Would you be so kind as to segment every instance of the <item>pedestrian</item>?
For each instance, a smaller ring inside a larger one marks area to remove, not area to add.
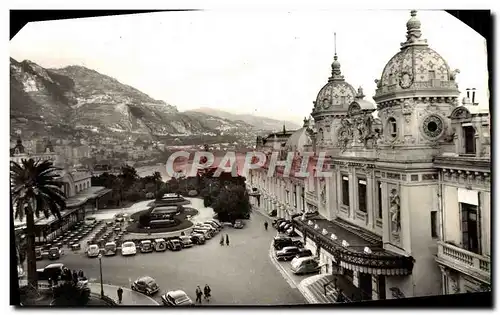
[[[265,229],[267,232],[268,228],[268,224],[267,220],[264,224]]]
[[[77,283],[78,281],[78,276],[76,270],[73,270],[72,277],[74,279],[72,279],[74,283]]]
[[[120,286],[117,290],[118,301],[120,305],[122,302],[123,289]]]
[[[223,246],[224,244],[224,235],[221,235],[220,245]]]
[[[208,285],[207,283],[204,288],[204,294],[205,300],[210,301],[211,293],[211,289]]]
[[[203,294],[201,289],[200,286],[197,286],[196,291],[196,302],[202,303],[202,296]]]
[[[229,237],[227,233],[226,236],[226,245],[229,246]]]
[[[78,276],[79,278],[83,278],[84,276],[84,274],[82,270],[79,270],[78,272]]]

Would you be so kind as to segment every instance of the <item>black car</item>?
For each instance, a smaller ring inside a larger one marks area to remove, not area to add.
[[[289,237],[277,236],[279,237],[275,237],[273,241],[273,246],[276,250],[280,250],[288,246],[295,246],[299,248],[303,248],[303,245],[301,241],[297,241],[293,240]]]
[[[191,240],[194,244],[201,245],[205,244],[205,239],[202,234],[198,234],[194,233],[196,234],[190,234]]]
[[[294,237],[299,236],[298,233],[297,234],[292,226],[291,228],[290,228],[287,230],[286,230],[285,234],[290,237]]]
[[[272,210],[268,212],[268,215],[272,217],[278,216],[277,215],[277,210]]]
[[[58,279],[62,278],[63,273],[65,265],[61,263],[55,263],[53,264],[47,265],[46,267],[41,269],[37,269],[37,274],[38,280],[43,280],[54,279]]]
[[[167,248],[172,251],[178,251],[182,249],[182,245],[179,239],[172,239],[167,241]]]
[[[276,256],[278,260],[292,260],[300,251],[301,250],[297,247],[293,246],[288,246],[276,252]]]
[[[311,250],[303,248],[301,248],[297,254],[294,256],[297,258],[305,257],[309,257],[313,256],[313,254]]]
[[[277,229],[278,227],[281,223],[282,221],[283,223],[284,219],[279,218],[281,219],[277,219],[273,221],[272,226]]]
[[[147,295],[151,295],[159,291],[159,287],[154,279],[148,276],[138,278],[131,286],[131,289],[135,291],[140,292]]]

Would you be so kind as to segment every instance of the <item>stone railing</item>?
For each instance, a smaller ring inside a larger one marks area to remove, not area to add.
[[[484,256],[473,253],[469,251],[447,243],[439,241],[438,244],[438,258],[455,264],[462,267],[462,270],[467,269],[482,276],[485,280],[489,280],[491,277],[491,263],[489,258]]]

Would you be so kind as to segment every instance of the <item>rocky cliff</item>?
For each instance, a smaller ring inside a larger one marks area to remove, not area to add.
[[[170,135],[174,134],[192,135],[210,132],[240,130],[252,128],[252,126],[241,121],[235,121],[200,113],[180,113],[176,107],[159,100],[156,100],[132,87],[121,83],[115,79],[82,66],[70,66],[59,69],[46,69],[28,60],[18,62],[11,58],[10,74],[11,80],[11,130],[21,129],[24,134],[32,134],[57,136],[57,132],[72,134],[76,130],[88,130],[99,133],[127,133],[157,135]]]

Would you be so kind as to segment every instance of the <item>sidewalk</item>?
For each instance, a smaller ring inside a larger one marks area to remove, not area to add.
[[[152,298],[141,293],[136,292],[126,287],[122,287],[123,291],[122,304],[118,304],[120,305],[128,306],[133,305],[161,305]],[[118,303],[117,292],[119,287],[113,285],[103,284],[104,294]],[[100,296],[101,288],[100,283],[88,283],[92,293],[99,294]]]

